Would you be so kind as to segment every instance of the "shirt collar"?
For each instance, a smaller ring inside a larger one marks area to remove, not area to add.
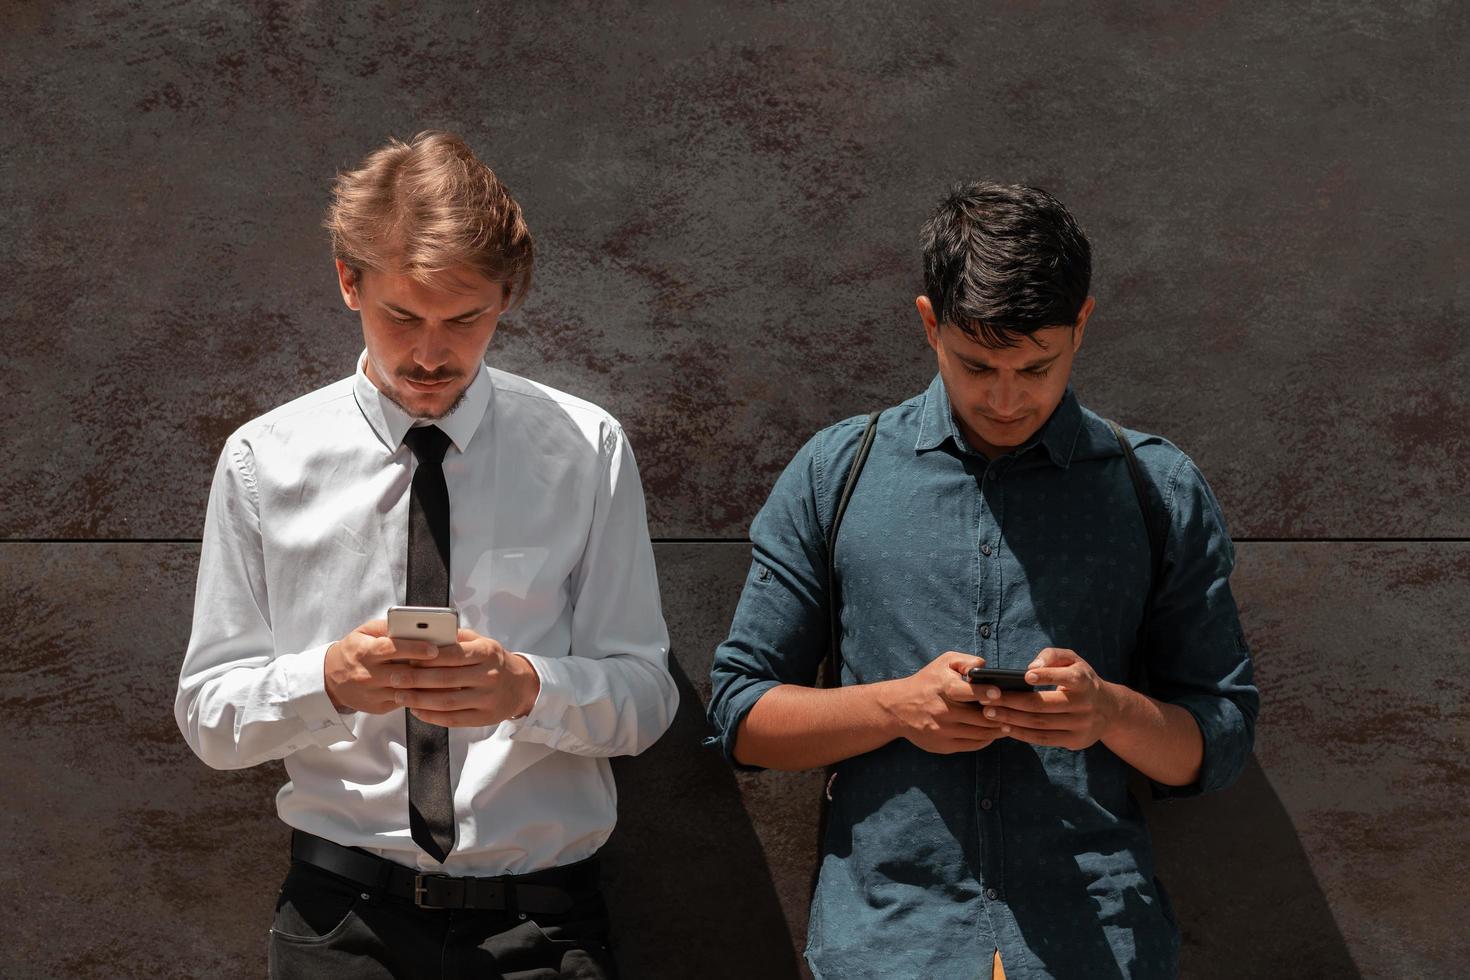
[[[1039,443],[1053,464],[1065,469],[1070,464],[1083,421],[1082,411],[1070,384],[1061,401],[1048,420],[1028,442],[1013,454],[1020,456]],[[947,440],[952,440],[958,449],[972,452],[955,423],[951,404],[941,375],[937,373],[924,395],[920,411],[920,424],[914,452],[920,453],[938,448]]]
[[[386,396],[365,374],[366,350],[359,357],[354,379],[354,395],[363,416],[390,453],[396,452],[409,428],[419,422]],[[487,366],[481,363],[477,373],[458,406],[448,415],[435,421],[424,420],[421,424],[435,424],[443,430],[462,454],[466,449],[493,405],[494,385]]]
[[[963,447],[964,443],[955,425],[949,400],[941,375],[937,374],[924,394],[920,412],[920,425],[914,452],[920,453],[935,449],[942,445],[946,439],[954,439],[956,447]]]
[[[1061,401],[1039,433],[1039,441],[1055,466],[1066,469],[1072,460],[1083,421],[1082,408],[1069,384]]]

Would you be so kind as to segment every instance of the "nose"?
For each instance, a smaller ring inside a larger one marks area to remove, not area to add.
[[[990,385],[988,403],[993,414],[1000,417],[1009,418],[1018,414],[1022,406],[1023,393],[1016,379],[1003,374]]]
[[[447,337],[441,328],[431,325],[426,325],[418,332],[412,352],[414,362],[427,373],[436,372],[450,360],[450,348],[447,342]]]

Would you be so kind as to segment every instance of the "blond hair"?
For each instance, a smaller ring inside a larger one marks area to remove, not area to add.
[[[535,246],[519,205],[489,167],[479,160],[461,138],[448,132],[424,131],[405,144],[395,138],[369,155],[357,169],[340,173],[333,184],[333,198],[323,224],[331,235],[334,256],[353,270],[393,271],[426,280],[451,269],[468,266],[490,280],[504,282],[511,291],[512,306],[520,303],[530,286]]]

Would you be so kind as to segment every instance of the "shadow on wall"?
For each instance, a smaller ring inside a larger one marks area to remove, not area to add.
[[[734,772],[717,752],[700,745],[708,730],[701,697],[676,659],[669,661],[680,695],[680,708],[670,730],[641,757],[613,759],[619,794],[619,818],[616,832],[602,851],[606,894],[619,940],[616,947],[620,970],[625,976],[655,980],[759,978],[773,980],[798,977],[797,955],[769,868],[745,806]],[[798,827],[803,840],[815,840],[812,827]]]
[[[1197,799],[1143,805],[1155,843],[1160,877],[1170,892],[1183,936],[1182,975],[1190,980],[1233,980],[1244,977],[1337,978],[1355,980],[1360,976],[1287,812],[1253,756],[1234,788]]]
[[[0,976],[109,978],[154,970],[180,976],[263,975],[270,909],[287,865],[287,834],[270,801],[285,776],[279,763],[231,773],[208,771],[186,749],[170,715],[178,656],[188,636],[187,604],[198,562],[198,545],[7,545],[0,549],[0,601],[27,611],[0,699],[15,724],[12,751],[0,754],[0,779],[14,823],[8,862],[15,881],[45,881],[40,892],[0,888],[7,942],[0,945]],[[671,731],[643,756],[616,761],[621,821],[604,853],[606,881],[625,975],[640,980],[699,978],[798,978],[806,883],[813,863],[820,774],[733,774],[717,752],[704,748],[703,693],[690,678],[703,678],[739,591],[722,586],[748,567],[748,545],[660,545],[671,629],[681,653],[671,664],[682,702]],[[1360,978],[1285,808],[1254,758],[1234,789],[1198,799],[1146,805],[1163,877],[1183,931],[1185,978]],[[56,945],[52,923],[67,916],[99,924]],[[139,594],[173,596],[176,615],[160,616]]]
[[[620,936],[619,963],[628,976],[644,978],[798,978],[803,936],[791,934],[778,900],[776,880],[807,880],[814,854],[802,849],[784,852],[801,867],[769,866],[752,826],[770,824],[770,816],[747,811],[737,780],[718,754],[699,745],[706,730],[700,699],[680,666],[673,665],[682,700],[678,717],[667,735],[640,758],[615,760],[620,796],[620,826],[604,852],[607,892]],[[1182,976],[1191,980],[1237,980],[1250,977],[1355,980],[1361,978],[1286,811],[1254,757],[1235,786],[1222,794],[1144,806],[1156,848],[1160,876],[1169,890],[1182,933]],[[784,824],[766,830],[790,841],[815,842],[816,799],[809,807],[787,809]]]
[[[816,857],[816,822],[821,773],[733,773],[718,753],[702,746],[709,660],[725,634],[751,554],[746,543],[656,545],[666,616],[676,652],[669,660],[682,700],[672,729],[642,757],[613,760],[619,787],[619,826],[603,853],[607,888],[621,942],[618,956],[630,978],[795,978],[802,975],[807,886]],[[1236,785],[1226,792],[1160,804],[1142,803],[1156,847],[1158,873],[1168,888],[1181,929],[1184,978],[1360,978],[1287,811],[1253,756]]]

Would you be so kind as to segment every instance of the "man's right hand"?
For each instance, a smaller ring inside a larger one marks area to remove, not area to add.
[[[439,649],[427,641],[395,639],[387,636],[387,621],[379,619],[366,622],[327,649],[324,664],[324,681],[327,694],[338,711],[354,710],[372,714],[382,714],[403,707],[395,698],[396,689],[390,685],[390,678],[403,661],[423,661],[435,659]]]
[[[943,654],[912,675],[880,685],[879,703],[895,725],[896,733],[923,750],[935,753],[954,753],[981,749],[1005,734],[1001,722],[985,718],[980,701],[980,691],[966,679],[965,672],[986,662],[981,657],[951,651]]]

